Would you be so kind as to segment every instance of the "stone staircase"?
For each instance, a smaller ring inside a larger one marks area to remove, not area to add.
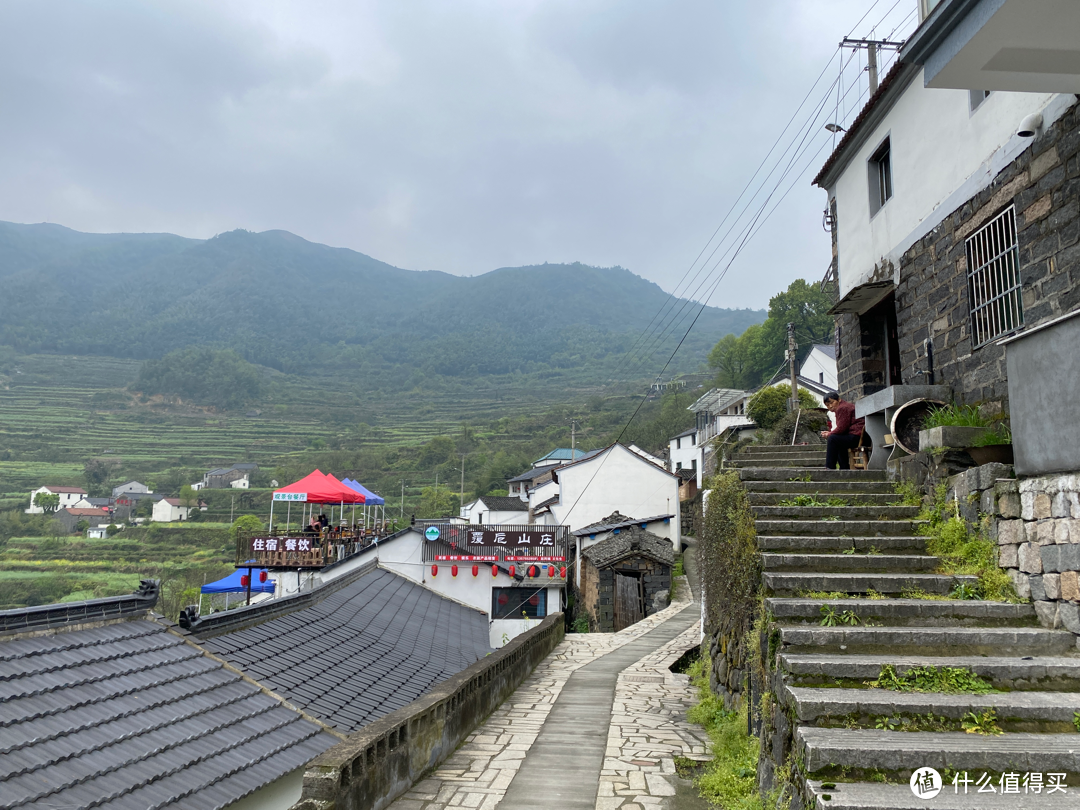
[[[1053,808],[1080,805],[1080,659],[1072,632],[1040,628],[1031,604],[1012,604],[949,598],[958,585],[976,578],[939,574],[937,557],[927,556],[915,507],[895,505],[898,499],[882,471],[825,471],[823,447],[748,447],[734,459],[755,513],[767,608],[773,619],[769,652],[776,668],[772,683],[779,707],[773,713],[770,760],[778,768],[792,750],[801,770],[802,806],[825,810],[906,810],[917,807],[968,808]],[[987,694],[904,692],[867,687],[888,664],[901,676],[914,667],[960,667],[983,677],[998,691]],[[1064,772],[1069,786],[1065,792],[1003,794],[999,776],[1009,774]],[[946,788],[934,799],[917,798],[906,783],[913,771],[929,766],[943,774]],[[955,793],[951,777],[965,770],[973,781],[989,772],[997,793],[979,792],[974,784]],[[961,723],[992,711],[1001,734],[964,733]],[[847,505],[781,505],[808,496],[819,502],[840,499]]]

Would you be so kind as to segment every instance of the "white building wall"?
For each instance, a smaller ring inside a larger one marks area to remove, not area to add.
[[[560,500],[552,509],[555,525],[566,525],[575,530],[599,521],[616,511],[633,518],[643,518],[664,514],[673,514],[672,540],[675,552],[681,551],[680,509],[678,495],[678,479],[619,445],[583,462],[559,470]]]
[[[189,509],[182,506],[175,506],[162,499],[154,504],[152,512],[152,520],[155,522],[174,522],[186,519]]]
[[[839,287],[841,296],[871,279],[876,265],[895,260],[911,245],[939,223],[942,218],[989,184],[997,173],[1029,146],[1031,141],[1014,136],[1019,122],[1029,113],[1044,112],[1046,126],[1068,106],[1057,103],[1053,111],[1043,111],[1056,97],[1050,94],[994,92],[971,112],[967,90],[926,89],[921,70],[839,177],[834,189],[837,206]],[[871,219],[867,162],[887,136],[890,140],[893,195]]]
[[[63,492],[58,494],[60,499],[57,509],[76,507],[86,496],[84,493],[77,493]],[[44,511],[41,507],[35,506],[33,502],[36,495],[40,493],[50,493],[49,487],[44,486],[30,492],[30,507],[24,511],[29,514],[40,514]]]
[[[831,390],[836,390],[838,382],[837,377],[837,369],[835,360],[818,349],[814,347],[803,363],[798,375],[819,383],[827,387]]]
[[[700,470],[703,465],[703,455],[702,450],[696,443],[696,433],[669,440],[669,471],[674,472],[680,469],[698,468],[700,477]]]

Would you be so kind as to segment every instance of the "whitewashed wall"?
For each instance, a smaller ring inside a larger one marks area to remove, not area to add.
[[[921,70],[836,181],[840,296],[871,278],[876,265],[895,260],[912,244],[940,223],[941,219],[991,182],[998,171],[1018,156],[1032,141],[1014,136],[1020,121],[1029,113],[1044,112],[1048,124],[1064,111],[1063,97],[1050,94],[994,92],[971,112],[967,90],[926,89]],[[893,195],[871,220],[867,162],[886,137],[890,137]]]

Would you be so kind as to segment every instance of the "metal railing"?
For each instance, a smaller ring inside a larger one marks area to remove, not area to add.
[[[381,539],[381,535],[343,530],[327,529],[318,534],[307,532],[246,532],[238,534],[235,547],[235,566],[242,567],[281,569],[305,569],[322,568],[371,547]]]

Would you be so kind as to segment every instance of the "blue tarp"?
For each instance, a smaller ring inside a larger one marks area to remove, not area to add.
[[[237,569],[236,571],[221,580],[203,585],[200,592],[204,594],[225,593],[246,593],[247,589],[241,585],[241,576],[247,573],[247,569]],[[251,593],[273,593],[275,589],[275,583],[273,579],[268,579],[265,583],[259,582],[260,569],[252,568]]]
[[[354,480],[346,478],[342,480],[342,483],[360,494],[365,495],[365,505],[385,505],[385,500]]]

